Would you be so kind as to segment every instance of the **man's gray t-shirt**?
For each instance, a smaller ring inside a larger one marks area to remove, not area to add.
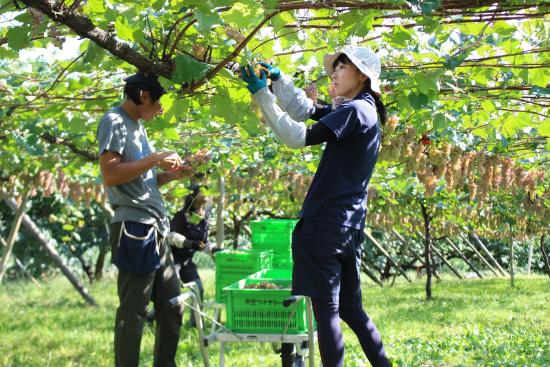
[[[160,191],[158,187],[157,176],[155,169],[151,169],[127,183],[106,187],[110,203],[114,206],[115,212],[112,222],[133,221],[157,226],[160,235],[165,236],[169,233],[169,224]],[[122,162],[136,161],[145,158],[154,152],[148,141],[143,124],[134,120],[120,107],[115,107],[106,113],[101,120],[97,133],[100,155],[107,151],[120,154]]]

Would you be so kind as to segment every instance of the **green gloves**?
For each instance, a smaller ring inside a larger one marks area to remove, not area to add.
[[[264,62],[260,62],[259,64],[268,70],[270,74],[269,76],[273,82],[279,79],[281,75],[280,69],[269,64]]]
[[[249,91],[253,94],[266,87],[267,87],[267,77],[265,71],[263,70],[260,71],[260,77],[257,76],[252,66],[248,65],[246,66],[241,66],[241,71],[242,79],[247,83],[247,87]]]

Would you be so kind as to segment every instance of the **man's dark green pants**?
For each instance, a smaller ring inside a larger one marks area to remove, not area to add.
[[[154,367],[176,367],[175,360],[182,320],[183,307],[170,307],[167,302],[172,298],[180,295],[180,283],[169,246],[159,237],[160,266],[156,271],[146,274],[135,274],[119,270],[117,284],[119,303],[116,315],[114,338],[115,367],[138,367],[141,341],[148,303],[153,300],[155,311],[156,327],[154,353]],[[115,259],[121,228],[121,223],[111,223],[110,243],[112,252],[112,259]]]

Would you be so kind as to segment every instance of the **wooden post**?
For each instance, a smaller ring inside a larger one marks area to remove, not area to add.
[[[454,252],[455,250],[463,260],[463,261],[467,263],[470,268],[477,274],[479,278],[483,278],[482,274],[476,269],[473,265],[465,256],[460,250],[457,245],[454,244],[449,238],[445,238],[446,243],[453,248]]]
[[[412,254],[414,258],[418,261],[424,266],[426,266],[424,261],[421,257],[421,256],[416,253],[414,248],[413,248],[409,246],[407,249],[408,250],[410,254]],[[406,241],[396,230],[392,228],[392,232],[401,242],[405,243]],[[440,281],[441,279],[439,273],[434,269],[433,273],[436,278]]]
[[[217,183],[218,192],[217,209],[216,207],[217,212],[216,229],[216,247],[220,249],[224,247],[224,237],[225,239],[224,226],[223,213],[224,209],[225,195],[224,179],[222,174],[220,173]]]
[[[39,283],[26,268],[21,262],[18,258],[12,255],[13,260],[14,258],[15,263],[31,280],[39,289],[41,287]],[[0,238],[0,245],[3,247],[7,247],[7,244],[5,240],[1,237]]]
[[[468,238],[461,233],[459,236],[461,237],[461,238],[469,248],[475,252],[475,253],[482,261],[497,277],[502,275],[483,257],[483,256],[476,248],[468,239]]]
[[[472,232],[471,236],[482,250],[487,254],[489,258],[493,263],[502,275],[507,276],[509,275],[500,265],[496,259],[495,259],[476,234]]]
[[[23,194],[22,200],[18,208],[14,209],[14,214],[15,214],[10,232],[8,236],[6,244],[2,258],[0,261],[0,284],[7,270],[8,266],[8,262],[18,235],[20,226],[25,213],[28,196],[28,191]],[[17,205],[15,202],[14,200],[15,205]]]
[[[381,287],[383,287],[383,284],[367,267],[363,259],[361,266],[361,270],[373,281]]]
[[[16,264],[21,270],[25,274],[28,276],[36,287],[41,288],[41,286],[37,279],[33,277],[33,276],[26,268],[23,264],[17,257],[13,256],[14,260]]]
[[[542,235],[541,236],[540,243],[542,258],[543,256],[544,268],[545,268],[548,275],[550,278],[550,262],[547,254],[545,248],[545,234],[544,234]]]
[[[373,243],[382,254],[391,262],[402,275],[406,278],[408,282],[412,282],[409,278],[406,273],[400,266],[391,256],[377,241],[374,237],[372,237],[370,233],[369,233],[365,230],[364,232],[369,240]]]
[[[459,279],[463,279],[463,278],[459,272],[452,266],[440,251],[436,248],[435,243],[432,244],[432,249],[433,251],[443,262]],[[418,235],[422,236],[421,238],[423,238],[423,236],[421,232],[419,231],[418,230]]]
[[[435,244],[434,244],[432,250],[433,248],[433,251],[445,264],[459,279],[463,279],[463,278],[459,272],[452,266],[444,256],[435,246]]]
[[[55,265],[58,267],[88,304],[95,306],[98,305],[94,298],[90,295],[88,291],[66,265],[61,257],[55,248],[55,241],[46,237],[28,215],[24,214],[22,220],[22,224],[38,241],[44,250],[52,259]],[[3,199],[13,211],[17,211],[17,205],[14,199],[8,198]]]
[[[528,257],[527,270],[527,275],[530,275],[531,271],[532,262],[533,252],[533,241],[529,241]]]
[[[515,285],[514,281],[515,271],[515,263],[514,245],[513,240],[514,239],[510,238],[510,271],[511,287],[514,287]]]

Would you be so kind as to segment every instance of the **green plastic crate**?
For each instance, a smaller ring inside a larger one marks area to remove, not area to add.
[[[288,250],[289,252],[292,239],[292,232],[298,220],[269,219],[251,222],[250,225],[252,233],[252,244],[253,248],[270,249],[279,248]]]
[[[291,253],[287,255],[276,255],[274,252],[273,257],[273,262],[272,267],[275,269],[287,269],[292,270],[293,264],[292,255]]]
[[[273,254],[273,258],[272,267],[275,268],[291,269],[293,264],[292,255],[291,249],[289,245],[288,249],[275,248],[268,246],[261,247],[253,245],[253,248],[258,251],[271,251]]]
[[[224,298],[223,287],[231,284],[261,270],[272,268],[272,258],[273,256],[271,251],[247,250],[225,250],[220,252],[216,253],[215,257],[216,271],[216,291],[215,298],[216,302],[225,302]]]
[[[262,270],[247,277],[249,279],[261,279],[265,280],[276,279],[292,279],[292,270],[287,269],[273,268],[275,269],[270,269]]]
[[[272,279],[268,281],[284,287],[284,289],[245,289],[246,285],[265,282],[265,279],[249,279],[241,280],[225,288],[227,317],[226,327],[234,332],[243,333],[276,334],[283,334],[286,328],[286,334],[300,334],[307,333],[306,305],[304,299],[288,307],[284,307],[282,303],[291,296],[291,279]]]
[[[252,247],[257,250],[273,250],[273,268],[283,268],[292,269],[292,255],[291,250],[292,232],[297,220],[266,219],[266,220],[251,222],[252,238]]]

